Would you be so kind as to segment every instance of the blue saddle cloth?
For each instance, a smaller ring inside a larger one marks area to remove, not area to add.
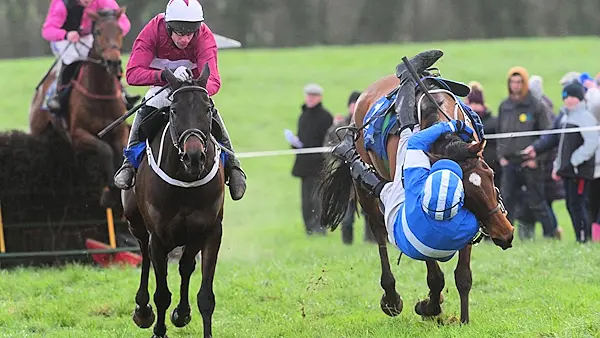
[[[388,161],[387,151],[386,149],[387,141],[390,131],[397,121],[397,117],[394,110],[390,108],[394,106],[398,93],[396,89],[392,96],[388,98],[389,95],[384,96],[377,101],[365,115],[363,122],[366,126],[364,129],[364,146],[366,150],[374,151],[375,153],[386,161]]]
[[[134,146],[129,149],[125,148],[123,151],[124,155],[137,170],[142,161],[145,154],[146,148],[146,142],[144,141]],[[226,161],[229,155],[226,151],[221,151],[220,155],[220,159],[223,164]]]

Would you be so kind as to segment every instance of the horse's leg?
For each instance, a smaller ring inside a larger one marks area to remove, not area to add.
[[[137,231],[131,226],[131,231],[138,240],[140,247],[142,258],[141,273],[140,284],[135,298],[136,306],[133,316],[133,320],[138,327],[145,329],[150,327],[154,323],[155,317],[152,307],[149,303],[150,299],[148,288],[148,283],[150,266],[149,245],[149,235],[147,231]]]
[[[431,260],[426,261],[427,269],[427,283],[430,290],[428,299],[418,302],[415,307],[415,312],[420,315],[426,317],[438,316],[442,311],[440,306],[441,302],[441,293],[445,284],[444,275],[437,261]]]
[[[380,304],[382,311],[389,316],[396,316],[400,314],[403,308],[403,302],[401,297],[397,292],[395,288],[395,279],[392,273],[386,244],[387,240],[387,232],[384,221],[383,216],[379,211],[376,200],[371,196],[367,194],[361,189],[356,189],[361,205],[365,211],[367,221],[370,226],[374,236],[378,244],[381,266],[381,275],[380,284],[384,291],[384,294],[381,299]]]
[[[179,262],[179,272],[181,277],[180,292],[180,301],[176,308],[171,312],[171,322],[177,327],[185,327],[191,320],[191,311],[189,301],[189,285],[191,276],[195,268],[196,262],[195,258],[200,249],[198,246],[188,244],[185,247]]]
[[[157,320],[153,330],[154,334],[153,338],[162,338],[166,337],[165,314],[171,302],[171,294],[168,288],[167,279],[167,251],[162,243],[152,234],[150,237],[150,253],[154,269],[156,281],[156,289],[154,295],[154,300],[157,311]]]
[[[207,240],[202,251],[202,278],[201,287],[197,296],[197,302],[203,321],[204,337],[208,338],[212,337],[212,316],[215,306],[215,297],[213,291],[213,282],[222,235],[222,225],[220,219],[215,226],[213,233]]]
[[[472,245],[468,245],[459,251],[459,258],[458,263],[454,272],[456,286],[459,293],[461,306],[461,312],[460,319],[461,323],[469,323],[469,295],[472,285],[472,273],[470,263]]]

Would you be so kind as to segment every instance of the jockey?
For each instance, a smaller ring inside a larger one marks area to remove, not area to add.
[[[48,13],[42,27],[42,37],[49,42],[54,55],[62,58],[57,64],[56,79],[50,87],[47,105],[50,110],[57,113],[61,108],[61,93],[57,90],[57,86],[63,75],[63,70],[69,65],[77,61],[86,60],[89,52],[89,47],[93,46],[92,19],[87,15],[87,11],[98,11],[104,9],[119,9],[118,4],[113,0],[51,0]],[[118,20],[124,36],[130,31],[130,22],[124,12]],[[140,97],[136,95],[130,97],[122,87],[124,101],[129,110]]]
[[[177,78],[183,81],[198,77],[204,64],[209,63],[210,75],[206,88],[210,97],[219,91],[221,84],[217,63],[217,46],[213,34],[204,21],[202,5],[196,0],[169,0],[165,13],[158,14],[143,28],[134,42],[126,72],[127,82],[135,86],[152,86],[146,94],[146,98],[153,96],[166,82],[163,73],[165,68],[172,70]],[[136,114],[129,137],[128,149],[143,141],[138,131],[142,120],[156,109],[169,106],[169,90],[165,90],[147,101]],[[246,188],[245,175],[237,158],[230,154],[224,168],[229,179],[231,198],[237,200],[242,198]],[[126,156],[123,164],[115,175],[115,185],[122,189],[130,189],[135,183],[135,169]],[[222,132],[216,137],[222,145],[233,152],[233,148],[226,128],[220,115],[215,108],[213,118],[219,125]]]
[[[432,259],[442,261],[449,260],[478,234],[479,225],[475,215],[464,207],[464,190],[462,182],[463,172],[456,162],[446,159],[441,159],[431,165],[426,153],[434,142],[444,133],[456,133],[464,140],[468,140],[474,131],[462,121],[440,122],[424,130],[413,133],[413,128],[418,126],[414,113],[414,102],[415,90],[414,79],[405,76],[399,95],[400,104],[396,107],[400,126],[400,138],[397,154],[396,170],[393,182],[387,182],[361,160],[357,151],[353,146],[354,135],[348,133],[340,144],[333,151],[333,155],[344,160],[350,164],[352,177],[382,202],[384,213],[384,219],[388,234],[388,240],[409,257],[419,260]],[[413,59],[418,73],[430,66],[421,59]]]

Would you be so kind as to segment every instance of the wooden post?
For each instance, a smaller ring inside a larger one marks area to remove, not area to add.
[[[111,249],[112,248],[116,248],[116,244],[115,233],[113,215],[112,208],[107,208],[106,211],[108,227],[109,240]]]
[[[0,251],[1,253],[5,253],[6,251],[4,235],[4,231],[3,224],[2,215],[1,200],[0,202]]]

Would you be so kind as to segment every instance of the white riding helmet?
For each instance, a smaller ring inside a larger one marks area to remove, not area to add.
[[[167,23],[168,28],[179,34],[189,34],[198,31],[202,22],[204,21],[203,10],[202,6],[198,0],[170,0],[167,5],[165,13],[165,20]]]

